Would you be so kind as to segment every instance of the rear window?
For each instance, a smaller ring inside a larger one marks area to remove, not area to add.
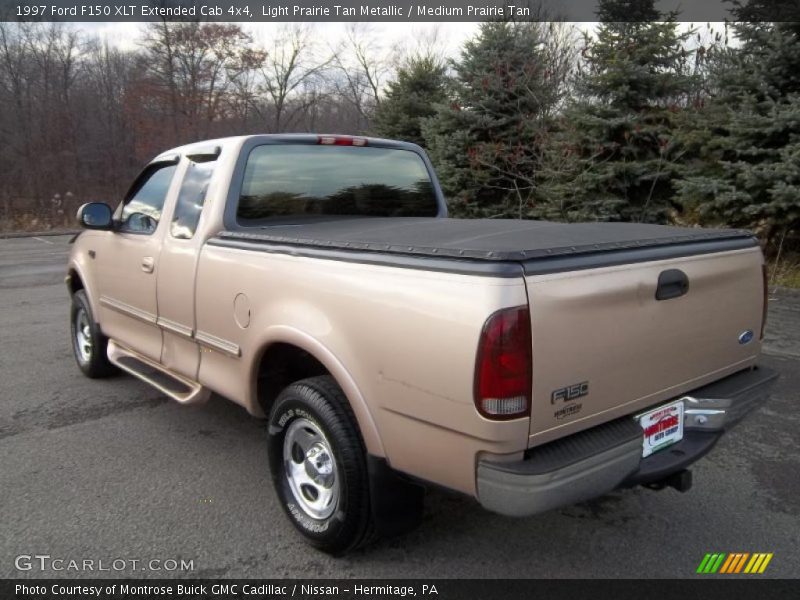
[[[437,200],[426,166],[419,155],[407,150],[367,147],[296,145],[260,145],[251,151],[246,167],[237,212],[237,221],[243,225],[254,225],[265,220],[308,215],[395,216],[435,216],[438,212]]]

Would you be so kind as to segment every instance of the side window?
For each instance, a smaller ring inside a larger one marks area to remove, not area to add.
[[[173,237],[180,239],[191,239],[194,235],[197,228],[204,204],[207,190],[216,163],[212,161],[204,162],[198,162],[190,161],[180,189],[172,223],[170,230]]]
[[[135,233],[152,234],[156,229],[160,220],[165,200],[170,184],[177,168],[177,164],[156,164],[147,168],[135,183],[124,202],[119,217],[119,231]]]

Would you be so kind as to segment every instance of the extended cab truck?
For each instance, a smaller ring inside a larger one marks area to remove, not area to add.
[[[749,232],[613,223],[566,224],[530,221],[449,219],[436,177],[424,152],[415,145],[378,139],[308,135],[263,135],[223,139],[180,147],[158,156],[147,166],[115,210],[99,202],[82,206],[78,217],[87,230],[75,240],[68,267],[73,347],[78,366],[91,378],[122,368],[182,403],[203,402],[213,391],[268,419],[268,456],[276,493],[291,522],[315,547],[341,554],[377,534],[401,531],[420,519],[424,481],[475,496],[485,508],[507,515],[528,516],[634,485],[688,489],[691,481],[686,467],[709,451],[722,434],[767,396],[774,373],[757,365],[766,313],[763,256]]]

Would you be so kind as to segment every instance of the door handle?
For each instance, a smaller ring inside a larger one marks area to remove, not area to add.
[[[689,289],[689,281],[688,277],[683,271],[676,269],[670,269],[662,272],[659,276],[655,297],[660,301],[679,297],[685,295]]]
[[[155,262],[153,257],[143,257],[141,263],[141,267],[144,272],[149,273],[153,273],[154,269]]]

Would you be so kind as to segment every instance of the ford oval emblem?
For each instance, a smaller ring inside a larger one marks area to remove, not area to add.
[[[738,340],[741,345],[747,344],[753,340],[754,334],[752,330],[746,330],[739,335]]]

